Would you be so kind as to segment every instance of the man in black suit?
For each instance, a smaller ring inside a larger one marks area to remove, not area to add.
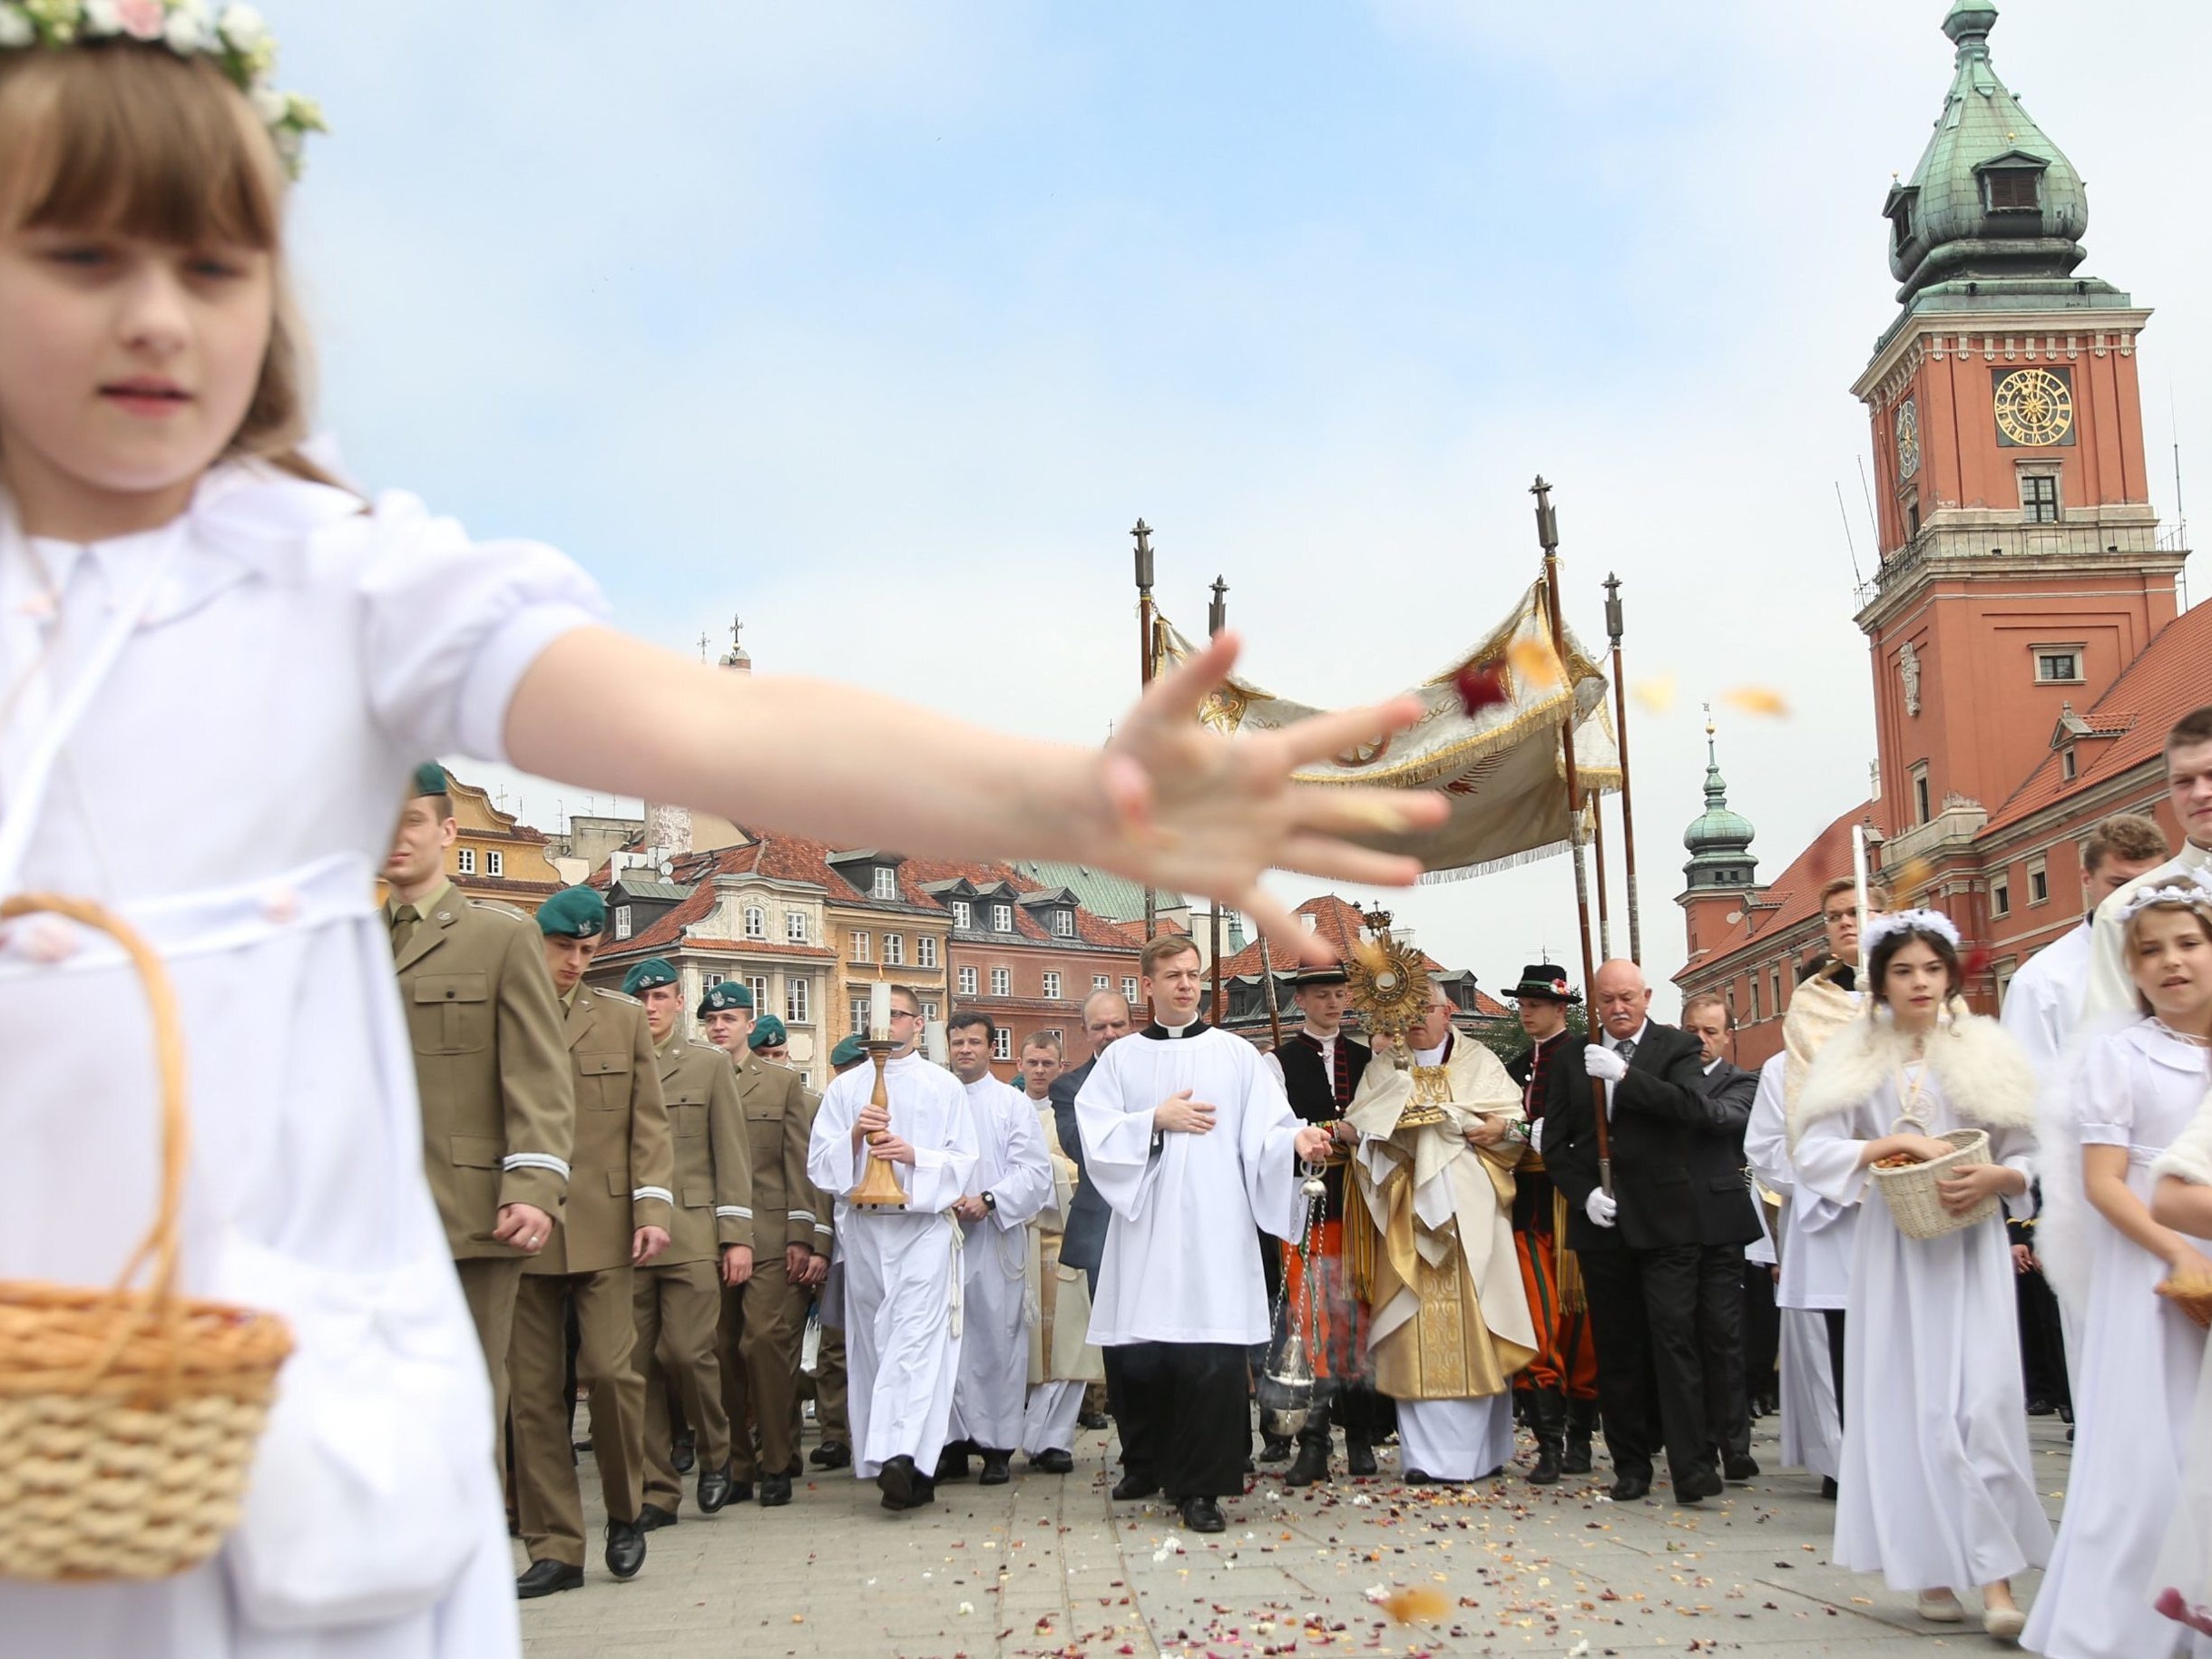
[[[1683,1009],[1683,1029],[1699,1042],[1706,1118],[1692,1144],[1694,1192],[1699,1217],[1698,1325],[1709,1432],[1718,1443],[1718,1461],[1728,1481],[1746,1482],[1760,1472],[1751,1451],[1746,1305],[1748,1285],[1745,1248],[1762,1233],[1746,1177],[1745,1135],[1757,1085],[1757,1076],[1737,1066],[1726,1056],[1732,1040],[1730,1013],[1723,999],[1709,994],[1692,999]],[[1769,1319],[1774,1320],[1771,1279],[1763,1266],[1757,1269]]]
[[[1130,1004],[1119,992],[1100,990],[1085,1000],[1082,1010],[1083,1027],[1091,1045],[1091,1055],[1082,1065],[1067,1071],[1052,1081],[1048,1091],[1062,1149],[1077,1166],[1078,1182],[1065,1222],[1060,1256],[1062,1263],[1084,1272],[1091,1292],[1095,1295],[1111,1209],[1083,1173],[1084,1156],[1075,1110],[1075,1099],[1106,1047],[1131,1030]],[[1106,1371],[1109,1412],[1116,1412],[1118,1355],[1111,1346],[1101,1351]],[[1083,1427],[1101,1426],[1093,1420],[1082,1422]]]
[[[1614,1501],[1639,1500],[1650,1490],[1652,1424],[1659,1426],[1678,1502],[1689,1504],[1721,1492],[1724,1484],[1711,1462],[1697,1325],[1701,1226],[1694,1171],[1704,1165],[1694,1146],[1707,1119],[1702,1055],[1695,1039],[1648,1018],[1651,992],[1636,963],[1613,960],[1597,971],[1592,1000],[1603,1039],[1560,1055],[1551,1069],[1541,1150],[1554,1180],[1570,1200],[1569,1244],[1579,1255],[1595,1331],[1603,1430],[1615,1470]],[[1596,1138],[1596,1111],[1607,1112],[1614,1192],[1602,1189]]]

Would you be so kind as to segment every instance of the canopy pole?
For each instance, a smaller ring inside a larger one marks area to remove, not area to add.
[[[1632,811],[1632,789],[1621,648],[1623,612],[1619,597],[1620,583],[1616,574],[1610,572],[1604,586],[1607,591],[1606,612],[1610,648],[1616,723],[1616,739],[1621,776],[1620,796],[1630,958],[1639,963],[1643,961],[1640,946],[1640,919]]]
[[[1210,954],[1211,973],[1210,1023],[1219,1029],[1224,1019],[1224,989],[1222,976],[1222,936],[1220,904],[1217,898],[1209,907]],[[1212,587],[1213,596],[1209,608],[1209,638],[1217,638],[1226,628],[1226,594],[1228,590],[1224,578],[1219,574]]]
[[[1157,665],[1157,612],[1152,592],[1154,579],[1154,555],[1150,542],[1150,528],[1140,516],[1130,533],[1135,542],[1134,558],[1135,582],[1139,594],[1140,666],[1140,692],[1148,690],[1155,677]],[[1144,939],[1150,943],[1157,933],[1157,902],[1155,890],[1150,883],[1145,884],[1143,910]]]

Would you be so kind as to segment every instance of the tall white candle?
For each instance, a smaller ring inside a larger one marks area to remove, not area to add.
[[[871,985],[870,1006],[870,1034],[872,1039],[887,1039],[890,1030],[891,1010],[891,987],[887,981],[878,981]]]

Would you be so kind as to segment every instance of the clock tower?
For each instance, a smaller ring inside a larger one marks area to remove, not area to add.
[[[1924,862],[1934,874],[1971,867],[1973,836],[2045,756],[2062,718],[2089,708],[2177,612],[2175,579],[2186,558],[2178,535],[2161,537],[2148,493],[2137,346],[2151,313],[2107,281],[2079,275],[2089,210],[2080,174],[1996,74],[1988,44],[1998,13],[1986,0],[1955,0],[1942,27],[1956,50],[1953,79],[1931,139],[1909,181],[1892,185],[1884,208],[1900,309],[1853,389],[1870,413],[1875,463],[1881,569],[1858,595],[1874,678],[1880,787],[1875,811],[1889,865]],[[1962,922],[1977,883],[1935,884]]]

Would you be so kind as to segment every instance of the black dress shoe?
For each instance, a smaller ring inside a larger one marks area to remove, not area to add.
[[[700,1469],[697,1485],[697,1498],[701,1513],[711,1514],[717,1512],[729,1503],[737,1485],[732,1465],[728,1461],[719,1469]]]
[[[939,1481],[955,1481],[967,1478],[971,1473],[968,1452],[964,1444],[947,1444],[943,1450],[935,1466],[933,1478]]]
[[[635,1576],[643,1565],[647,1552],[646,1539],[637,1522],[611,1519],[606,1525],[604,1559],[609,1571],[617,1580],[627,1580]]]
[[[641,1506],[638,1526],[640,1531],[648,1532],[678,1524],[679,1517],[676,1512],[649,1502]]]
[[[852,1459],[849,1445],[843,1441],[825,1440],[809,1455],[809,1461],[817,1469],[833,1469],[849,1467]]]
[[[1727,1480],[1738,1483],[1746,1482],[1760,1475],[1760,1467],[1756,1459],[1747,1453],[1742,1455],[1729,1454],[1723,1459],[1723,1471]]]
[[[1113,1501],[1132,1501],[1150,1496],[1160,1490],[1158,1481],[1148,1474],[1132,1469],[1125,1473],[1112,1489],[1111,1496]]]
[[[1650,1491],[1651,1481],[1649,1476],[1622,1475],[1617,1478],[1610,1494],[1612,1500],[1618,1504],[1643,1500]]]
[[[2056,1408],[2050,1400],[2040,1397],[2035,1397],[2028,1400],[2025,1406],[2026,1415],[2032,1417],[2046,1416],[2055,1414]]]
[[[1418,1485],[1439,1484],[1436,1478],[1416,1467],[1409,1467],[1404,1470],[1402,1477],[1403,1484]]]
[[[1705,1498],[1720,1496],[1726,1488],[1720,1474],[1708,1465],[1699,1463],[1671,1477],[1675,1498],[1678,1503],[1687,1505],[1701,1502]]]
[[[696,1442],[694,1434],[687,1432],[674,1437],[671,1446],[671,1464],[676,1472],[680,1475],[690,1473],[696,1462]]]
[[[1062,1475],[1072,1473],[1074,1466],[1072,1455],[1067,1449],[1048,1449],[1033,1456],[1029,1460],[1032,1469],[1042,1473]]]
[[[1293,1443],[1290,1437],[1267,1434],[1263,1434],[1263,1443],[1257,1460],[1262,1464],[1289,1461],[1293,1453]]]
[[[1838,1488],[1835,1479],[1831,1477],[1823,1477],[1819,1496],[1824,1499],[1831,1501],[1836,1500],[1838,1496]]]
[[[920,1507],[932,1504],[935,1501],[936,1482],[933,1478],[917,1475],[915,1484],[915,1492],[911,1507]]]
[[[1110,1420],[1104,1412],[1079,1412],[1078,1427],[1082,1430],[1091,1431],[1101,1430],[1109,1427]]]
[[[1219,1533],[1226,1530],[1227,1522],[1216,1500],[1209,1497],[1189,1497],[1179,1500],[1179,1508],[1184,1526],[1190,1530],[1202,1533]]]
[[[535,1562],[515,1580],[517,1599],[530,1599],[579,1587],[583,1585],[584,1576],[582,1567],[548,1559]]]
[[[993,1486],[1008,1483],[1011,1478],[1010,1462],[1013,1452],[986,1449],[982,1453],[982,1470],[978,1479],[979,1486]]]
[[[1347,1440],[1347,1467],[1349,1475],[1356,1477],[1373,1477],[1378,1473],[1378,1465],[1371,1445],[1363,1441]]]
[[[760,1482],[759,1502],[761,1507],[779,1507],[789,1504],[792,1498],[792,1482],[790,1478],[784,1476],[765,1476]]]
[[[914,1507],[920,1480],[913,1458],[903,1453],[883,1463],[876,1480],[883,1495],[884,1508],[895,1509],[904,1509]]]

